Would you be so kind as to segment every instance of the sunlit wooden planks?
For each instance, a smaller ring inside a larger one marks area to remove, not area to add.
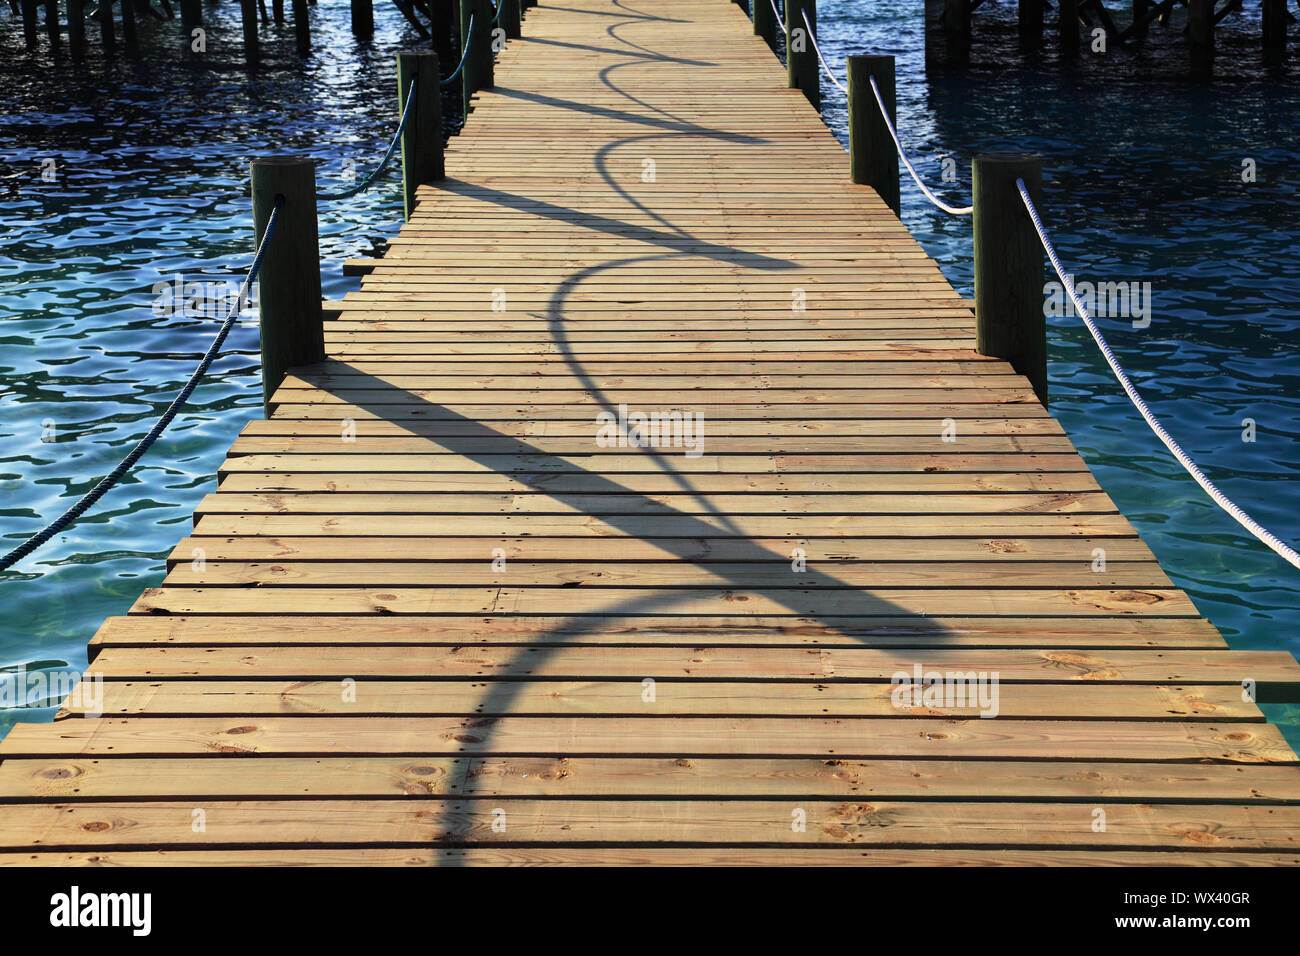
[[[348,265],[361,288],[326,307],[328,361],[287,376],[268,419],[245,428],[166,564],[166,577],[93,637],[87,694],[68,698],[53,725],[19,725],[0,747],[0,864],[883,864],[1294,864],[1300,861],[1300,760],[1258,704],[1300,698],[1300,668],[1287,653],[1230,651],[1103,492],[1060,427],[1005,363],[975,353],[971,311],[873,191],[848,184],[844,153],[734,5],[723,0],[659,0],[635,14],[606,0],[567,0],[562,8],[534,7],[447,155],[448,180],[420,189],[418,209],[381,258]],[[620,408],[692,415],[701,447],[599,443],[598,414]],[[908,698],[900,675],[921,673],[971,694]]]

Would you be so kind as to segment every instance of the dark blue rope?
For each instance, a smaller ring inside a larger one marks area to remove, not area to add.
[[[0,558],[0,571],[6,570],[56,535],[79,517],[119,481],[148,450],[187,401],[214,360],[245,304],[248,290],[255,280],[284,202],[281,196],[276,201],[249,271],[241,287],[238,300],[229,314],[191,377],[151,429],[114,469],[71,507],[44,529]]]
[[[352,197],[369,187],[372,183],[386,168],[393,155],[406,127],[413,103],[419,74],[412,76],[407,100],[404,106],[396,132],[383,158],[377,168],[354,187],[337,193],[326,193],[318,194],[318,199],[327,201],[340,200]]]
[[[465,65],[472,43],[474,24],[474,15],[471,15],[466,33],[466,37],[460,61],[455,70],[447,77],[440,81],[440,86],[446,87],[453,83],[461,74]]]

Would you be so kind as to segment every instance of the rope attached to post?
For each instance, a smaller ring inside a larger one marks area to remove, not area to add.
[[[784,23],[784,19],[774,0],[769,0],[777,23],[781,28],[783,33],[788,36],[788,31]]]
[[[460,60],[454,71],[447,77],[440,80],[440,86],[445,87],[450,86],[461,74],[466,63],[471,46],[475,22],[473,13],[471,13],[466,32],[466,39]]]
[[[277,199],[247,275],[239,291],[238,299],[228,315],[190,378],[150,430],[114,469],[73,505],[45,528],[0,558],[0,571],[8,570],[17,562],[45,543],[77,519],[118,482],[150,448],[185,404],[216,357],[239,315],[246,307],[249,289],[256,278],[284,202],[282,197]]]
[[[895,128],[890,118],[874,76],[869,81],[882,117],[893,141],[901,161],[924,196],[935,206],[952,215],[972,215],[974,206],[954,207],[939,199],[923,182],[903,149]],[[847,89],[839,82],[826,63],[804,10],[800,10],[801,14],[818,59],[825,72],[835,86],[847,96]]]
[[[336,193],[326,193],[318,194],[318,199],[326,201],[342,200],[356,195],[368,188],[387,167],[401,139],[409,117],[414,100],[419,74],[412,76],[407,99],[395,134],[378,166],[356,186]]]
[[[1075,288],[1046,232],[1039,214],[1022,179],[1017,179],[1017,187],[1042,245],[1055,271],[1081,319],[1089,331],[1123,390],[1155,434],[1202,489],[1226,512],[1255,537],[1293,566],[1300,569],[1300,554],[1266,529],[1224,494],[1202,471],[1155,417],[1118,361],[1099,328],[1077,295]]]

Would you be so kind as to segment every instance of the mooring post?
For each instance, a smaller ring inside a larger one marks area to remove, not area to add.
[[[21,0],[21,12],[23,24],[24,41],[27,50],[34,50],[37,44],[37,0]]]
[[[460,0],[460,40],[462,52],[469,44],[469,51],[461,78],[464,113],[467,117],[471,109],[471,96],[480,89],[490,89],[493,85],[492,16],[492,0]],[[469,30],[471,17],[473,21],[472,36]]]
[[[1263,0],[1262,19],[1262,42],[1263,48],[1276,56],[1280,54],[1285,50],[1287,33],[1288,15],[1286,0]]]
[[[815,36],[816,24],[816,0],[785,0],[785,22],[787,41],[787,69],[788,87],[801,90],[815,108],[820,109],[820,68],[811,38],[807,35],[810,27]]]
[[[310,26],[307,0],[293,0],[292,7],[297,51],[300,56],[305,56],[309,54],[311,49]]]
[[[373,0],[351,0],[351,26],[353,34],[360,38],[372,37],[374,30]]]
[[[774,52],[776,47],[777,19],[770,0],[754,0],[752,18],[753,34],[763,39]]]
[[[491,89],[494,85],[494,65],[493,34],[497,27],[492,24],[494,8],[493,0],[476,0],[477,20],[483,25],[475,27],[479,70],[476,79],[476,90]]]
[[[81,60],[85,54],[86,44],[85,21],[85,9],[83,0],[67,0],[69,27],[69,43],[71,54],[74,60]]]
[[[1078,0],[1058,0],[1058,18],[1060,54],[1065,58],[1073,58],[1078,55],[1080,47]]]
[[[417,186],[444,179],[444,165],[439,77],[440,69],[437,54],[430,51],[401,52],[397,56],[398,98],[399,117],[408,99],[412,80],[418,77],[410,114],[401,140],[405,218],[409,221],[415,208]]]
[[[50,43],[52,51],[57,55],[60,35],[57,0],[45,0],[45,18],[47,37]]]
[[[191,28],[202,24],[203,20],[202,15],[202,5],[201,0],[180,0],[182,26]]]
[[[502,5],[501,9],[500,26],[505,30],[507,38],[514,39],[521,37],[521,15],[520,0],[498,0]]]
[[[138,48],[136,27],[134,6],[131,0],[120,0],[123,41],[124,47],[130,55],[138,52]]]
[[[893,55],[855,55],[847,57],[848,117],[851,179],[854,183],[872,186],[897,217],[900,213],[899,165],[896,150],[870,83],[873,75],[891,122],[895,122],[895,61]]]
[[[255,62],[259,57],[258,16],[257,0],[240,0],[241,17],[243,38],[246,62]]]
[[[264,401],[267,418],[271,413],[271,399],[288,369],[325,360],[316,199],[315,167],[312,160],[298,157],[271,157],[252,161],[251,168],[253,214],[256,241],[260,242],[278,198],[283,198],[274,233],[265,250],[258,279],[258,292]]]
[[[977,352],[1007,360],[1015,371],[1027,377],[1041,403],[1047,404],[1046,344],[1042,246],[1016,184],[1022,178],[1035,206],[1040,207],[1041,167],[1038,156],[1014,154],[976,155],[972,169],[976,342]]]

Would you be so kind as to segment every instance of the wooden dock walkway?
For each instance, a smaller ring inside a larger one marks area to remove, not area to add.
[[[847,183],[847,156],[735,5],[721,0],[566,0],[534,9],[447,155],[447,181],[421,190],[418,211],[327,327],[327,363],[295,371],[276,393],[274,415],[246,427],[169,561],[166,580],[92,638],[90,672],[103,677],[103,716],[66,708],[52,725],[19,724],[0,746],[0,858],[9,863],[1300,863],[1300,774],[1296,755],[1252,699],[1296,700],[1300,668],[1287,652],[1234,652],[1166,575],[1019,374],[974,350],[971,311],[872,190]],[[597,413],[682,411],[704,416],[701,448],[601,446]],[[997,675],[996,717],[987,702],[899,699],[896,674]]]

